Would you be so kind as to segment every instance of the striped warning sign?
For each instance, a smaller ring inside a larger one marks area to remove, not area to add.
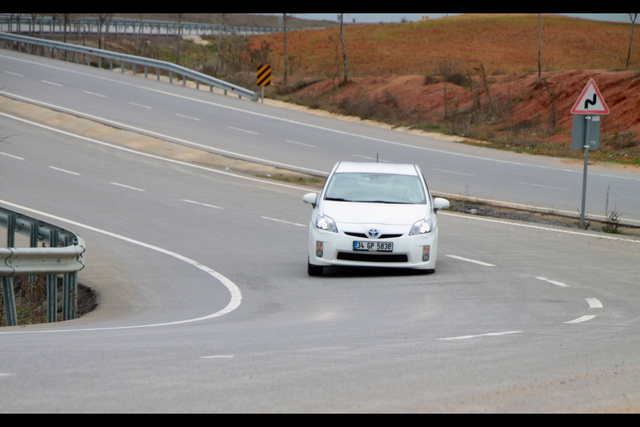
[[[269,86],[271,82],[271,66],[267,65],[259,65],[257,71],[257,76],[256,81],[257,85],[262,86]]]

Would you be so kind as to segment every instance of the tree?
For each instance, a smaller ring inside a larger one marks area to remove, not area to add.
[[[538,81],[540,80],[541,76],[541,15],[542,14],[538,13],[538,59],[537,57],[538,65]]]
[[[283,27],[284,31],[283,35],[284,45],[283,49],[284,55],[284,84],[286,87],[287,83],[288,72],[287,55],[288,57],[287,50],[287,14],[283,12]]]
[[[98,14],[98,48],[103,49],[102,41],[103,37],[103,28],[105,28],[108,35],[108,30],[110,23],[111,18],[111,14],[107,13]],[[105,46],[106,48],[106,41]]]
[[[180,66],[180,59],[181,51],[180,53],[181,46],[182,28],[181,23],[183,14],[182,13],[178,13],[177,15],[176,13],[177,18],[176,33],[176,64]]]
[[[630,40],[629,44],[628,53],[626,64],[626,68],[628,68],[629,67],[632,48],[634,25],[638,15],[638,13],[629,13],[629,16],[632,23],[631,30]]]
[[[63,14],[64,18],[64,22],[63,37],[63,43],[66,43],[67,41],[67,33],[70,19],[70,15],[69,13],[65,13]]]
[[[218,73],[218,68],[220,60],[220,56],[221,48],[224,23],[225,14],[221,12],[220,16],[220,20],[218,38],[217,48],[216,59],[214,69],[214,76],[217,77]]]
[[[348,80],[348,67],[347,60],[346,49],[344,41],[343,24],[343,15],[341,12],[340,17],[340,36],[342,48],[343,63],[344,71],[344,76],[343,83],[346,83]]]

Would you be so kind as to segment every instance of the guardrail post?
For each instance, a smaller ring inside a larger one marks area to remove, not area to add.
[[[15,247],[15,234],[16,216],[15,214],[11,214],[7,216],[7,247]]]
[[[6,316],[6,322],[7,326],[17,326],[17,317],[15,305],[15,299],[13,287],[13,281],[11,277],[2,277],[3,297]],[[7,248],[15,248],[15,238],[16,216],[15,214],[9,214],[7,217]]]
[[[34,221],[30,223],[30,247],[33,248],[37,247],[39,239],[39,224]],[[31,275],[30,277],[29,275],[29,281],[32,285],[35,283],[36,277],[35,275]]]
[[[62,302],[63,316],[63,320],[70,320],[75,318],[77,307],[77,272],[72,273],[66,273],[63,277],[63,297]],[[72,246],[71,238],[67,237],[65,240],[65,246]]]
[[[47,298],[47,322],[57,322],[57,274],[52,274],[47,276],[47,288],[46,292]],[[50,247],[57,247],[58,243],[58,230],[52,230],[50,237]]]
[[[17,326],[17,316],[16,312],[14,292],[13,287],[13,281],[11,277],[2,277],[3,297],[6,316],[6,322],[7,326]]]

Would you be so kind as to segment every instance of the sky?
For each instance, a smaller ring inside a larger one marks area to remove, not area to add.
[[[431,19],[439,18],[448,14],[436,13],[432,14],[426,13],[422,14],[412,13],[390,13],[386,14],[378,13],[344,13],[344,22],[367,23],[377,23],[381,22],[390,23],[398,23],[404,20],[415,22],[421,20],[422,15],[426,15]],[[598,20],[616,22],[631,23],[628,13],[578,13],[574,14],[566,13],[557,13],[560,15],[576,17],[586,19]],[[306,13],[294,14],[292,16],[303,19],[318,19],[323,20],[338,21],[339,13],[330,14],[330,13]]]

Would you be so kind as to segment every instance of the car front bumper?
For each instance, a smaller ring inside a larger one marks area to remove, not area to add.
[[[321,230],[314,227],[309,227],[309,263],[318,266],[332,266],[401,268],[430,270],[435,269],[437,256],[438,231],[436,227],[432,232],[421,235],[412,236],[404,235],[399,237],[384,239],[369,239],[348,235],[340,232],[336,233]],[[370,243],[384,242],[393,244],[392,252],[380,251],[354,251],[354,241],[364,241]]]

